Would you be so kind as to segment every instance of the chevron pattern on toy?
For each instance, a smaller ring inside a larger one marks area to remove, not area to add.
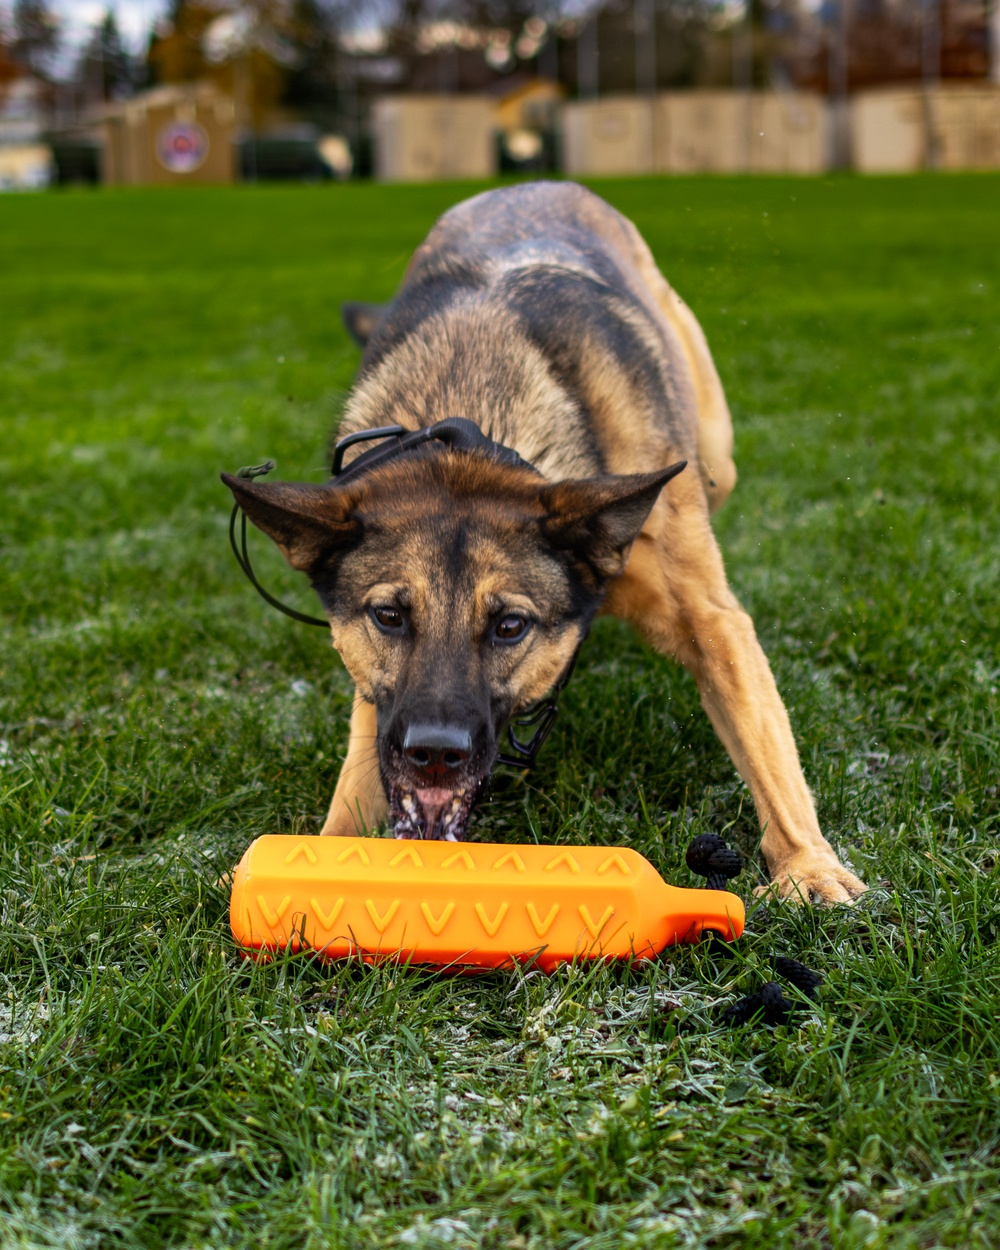
[[[731,941],[743,933],[744,909],[740,899],[727,891],[669,887],[647,860],[630,848],[571,847],[407,841],[385,839],[266,835],[254,841],[234,873],[230,915],[234,938],[249,954],[310,947],[328,957],[396,958],[436,966],[496,967],[530,959],[546,971],[566,961],[591,958],[650,958],[669,944],[695,941],[707,930]]]

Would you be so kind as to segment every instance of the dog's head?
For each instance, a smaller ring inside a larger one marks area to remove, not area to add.
[[[308,575],[330,619],[333,641],[363,697],[377,708],[379,763],[397,837],[462,838],[471,807],[496,758],[504,723],[546,693],[567,668],[600,603],[608,581],[623,570],[629,550],[662,487],[678,468],[634,476],[609,476],[549,483],[529,468],[505,466],[487,456],[430,447],[339,484],[264,483],[223,476],[250,520],[274,540],[290,564]]]

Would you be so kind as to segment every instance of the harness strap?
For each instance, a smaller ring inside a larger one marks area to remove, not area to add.
[[[341,482],[383,465],[430,442],[440,442],[452,450],[486,455],[504,466],[524,468],[538,473],[534,466],[525,460],[514,450],[488,437],[468,418],[452,417],[427,427],[411,430],[399,425],[359,431],[341,438],[335,446],[331,470],[332,476]],[[345,468],[343,464],[344,454],[354,445],[377,439],[395,440],[361,454]]]

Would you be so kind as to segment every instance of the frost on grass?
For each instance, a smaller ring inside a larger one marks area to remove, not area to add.
[[[0,1004],[0,1045],[12,1045],[29,1046],[41,1037],[44,1025],[49,1021],[49,1010],[46,1004],[38,1003],[31,1007],[19,1010],[12,1006]]]

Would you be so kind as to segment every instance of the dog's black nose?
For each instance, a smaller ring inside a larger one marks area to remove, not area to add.
[[[410,764],[432,783],[444,781],[450,772],[458,768],[467,761],[472,751],[472,738],[469,729],[459,726],[422,723],[414,723],[407,728],[403,742],[403,753]]]

